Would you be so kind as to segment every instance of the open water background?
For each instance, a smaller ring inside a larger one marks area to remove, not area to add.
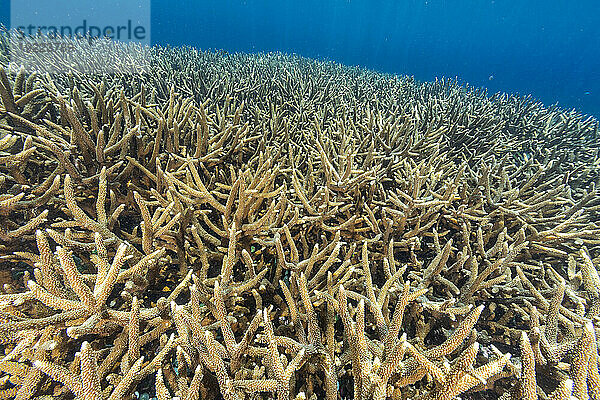
[[[356,65],[384,72],[411,75],[420,80],[432,80],[436,77],[457,77],[463,83],[486,88],[491,92],[501,91],[532,95],[548,105],[556,103],[565,108],[573,108],[600,118],[600,6],[596,1],[536,0],[485,0],[481,1],[407,0],[307,0],[297,1],[275,0],[151,0],[151,43],[171,46],[188,45],[204,49],[223,49],[230,52],[280,51]],[[10,0],[0,0],[0,23],[10,25]]]

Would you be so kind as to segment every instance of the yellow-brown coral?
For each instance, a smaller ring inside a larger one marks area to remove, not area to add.
[[[600,139],[597,120],[515,96],[487,94],[446,80],[427,83],[277,53],[256,55],[228,54],[156,47],[149,50],[155,69],[141,73],[39,75],[2,65],[0,76],[0,268],[12,271],[0,294],[1,396],[22,399],[44,396],[117,399],[138,392],[168,398],[450,399],[479,392],[501,398],[598,398],[600,391],[596,325],[600,310],[598,154]]]

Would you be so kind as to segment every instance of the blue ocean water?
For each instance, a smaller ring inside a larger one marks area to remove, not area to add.
[[[600,117],[600,8],[595,1],[546,0],[520,1],[487,0],[483,1],[403,0],[314,0],[292,1],[258,0],[183,1],[151,0],[152,19],[151,32],[152,43],[164,45],[189,45],[204,49],[223,49],[230,52],[284,51],[310,57],[327,59],[350,65],[358,65],[384,72],[412,75],[419,80],[431,80],[437,77],[458,77],[459,81],[475,86],[488,88],[491,93],[499,91],[530,94],[548,105],[556,104]],[[0,6],[0,22],[9,25],[9,1],[1,1]]]

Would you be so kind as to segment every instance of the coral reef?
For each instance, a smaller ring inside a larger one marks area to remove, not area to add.
[[[94,73],[35,74],[8,64],[5,31],[0,44],[0,265],[3,287],[0,296],[0,398],[48,398],[317,399],[570,399],[600,399],[597,334],[600,305],[600,192],[600,137],[597,120],[555,107],[548,108],[527,97],[492,94],[442,79],[431,83],[277,53],[247,55],[182,48],[126,48],[137,57],[148,57],[152,68],[136,72]]]

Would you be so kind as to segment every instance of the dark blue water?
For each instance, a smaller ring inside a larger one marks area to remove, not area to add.
[[[279,50],[311,57],[331,59],[346,64],[363,66],[380,71],[412,75],[421,80],[431,80],[439,76],[454,77],[473,85],[487,87],[491,92],[502,91],[529,94],[549,105],[554,103],[600,117],[600,8],[595,1],[512,1],[320,0],[287,1],[265,0],[174,1],[152,0],[152,43],[250,52]],[[8,1],[1,1],[0,21],[8,23]]]

